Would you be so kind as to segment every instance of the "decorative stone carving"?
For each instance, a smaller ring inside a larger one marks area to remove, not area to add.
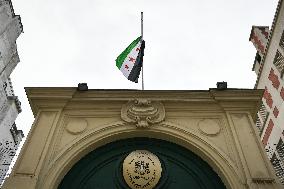
[[[144,128],[149,127],[150,124],[158,123],[164,120],[165,116],[165,110],[163,104],[159,102],[153,102],[147,99],[138,99],[136,100],[130,101],[126,104],[122,106],[121,113],[121,118],[125,121],[129,123],[135,123],[138,128]]]
[[[162,167],[158,157],[152,153],[146,150],[138,150],[131,152],[125,159],[123,163],[123,176],[126,183],[127,183],[130,188],[134,189],[141,188],[146,189],[150,189],[154,188],[159,181],[161,177],[162,169]]]
[[[202,134],[204,134],[210,136],[214,136],[219,134],[221,130],[220,126],[216,121],[209,119],[204,119],[198,122],[198,127]]]
[[[76,135],[81,133],[85,131],[88,125],[88,123],[85,119],[73,118],[72,119],[71,118],[67,124],[66,129],[70,134]]]
[[[252,180],[254,183],[263,184],[263,185],[275,182],[275,179],[273,178],[252,178]]]

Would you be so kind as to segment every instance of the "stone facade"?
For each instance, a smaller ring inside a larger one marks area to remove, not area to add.
[[[16,44],[16,40],[23,30],[20,17],[21,16],[15,15],[11,1],[7,0],[0,0],[0,184],[2,183],[5,176],[8,170],[10,164],[23,135],[22,131],[18,130],[15,124],[15,120],[17,116],[21,111],[21,106],[17,96],[14,95],[14,93],[11,80],[9,76],[18,63],[19,61]]]
[[[144,137],[166,140],[181,146],[191,151],[206,161],[219,176],[228,189],[244,189],[251,188],[272,189],[281,188],[280,183],[276,178],[275,173],[266,155],[255,127],[256,114],[261,102],[263,90],[245,90],[229,89],[220,91],[213,89],[206,91],[148,91],[126,90],[96,90],[80,91],[75,88],[25,88],[35,119],[34,123],[11,173],[4,183],[3,189],[19,188],[24,189],[56,189],[61,181],[74,164],[93,150],[112,142],[127,138]]]
[[[253,68],[257,75],[257,79],[255,88],[265,90],[262,101],[261,107],[257,115],[257,120],[256,125],[259,131],[262,142],[264,145],[269,158],[272,163],[281,182],[284,184],[284,138],[283,134],[284,126],[284,80],[283,76],[284,72],[284,5],[283,0],[279,0],[279,1],[275,15],[270,31],[268,31],[268,27],[258,26],[253,26],[250,37],[250,41],[253,43],[257,50],[257,54],[255,60]]]

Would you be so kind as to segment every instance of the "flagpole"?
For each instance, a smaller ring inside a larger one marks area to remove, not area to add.
[[[141,43],[143,40],[143,12],[141,12]],[[144,65],[143,64],[145,63],[142,63],[142,90],[144,90],[144,78],[143,69]]]

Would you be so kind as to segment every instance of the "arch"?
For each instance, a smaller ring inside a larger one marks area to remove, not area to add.
[[[174,124],[164,122],[163,124],[155,125],[148,129],[136,129],[135,126],[126,124],[123,122],[119,122],[114,124],[101,126],[84,134],[78,139],[62,150],[51,164],[48,172],[41,182],[43,189],[56,189],[63,178],[73,165],[90,152],[102,146],[115,141],[129,138],[140,137],[147,137],[165,140],[181,146],[191,151],[208,163],[219,176],[227,188],[244,188],[240,181],[241,179],[235,170],[237,170],[233,163],[227,155],[199,134],[194,131],[185,130]]]
[[[157,155],[159,160],[155,160],[162,163],[162,175],[159,180],[155,188],[188,188],[189,185],[192,188],[213,189],[226,189],[220,178],[212,169],[210,166],[194,153],[174,143],[158,139],[148,138],[129,138],[127,139],[119,140],[100,147],[91,152],[78,161],[65,176],[61,182],[58,189],[99,188],[129,188],[125,182],[122,175],[122,163],[126,156],[128,154],[136,150],[146,150]],[[147,176],[151,177],[151,167],[150,165],[149,174],[146,173]],[[149,179],[147,184],[152,185]],[[145,172],[144,171],[142,175],[145,176]],[[132,181],[135,181],[136,176]],[[158,178],[156,176],[151,178]]]

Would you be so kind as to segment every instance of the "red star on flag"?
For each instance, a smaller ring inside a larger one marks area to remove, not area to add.
[[[132,57],[129,57],[129,61],[135,63],[135,61],[136,59]]]
[[[124,68],[129,69],[129,66],[127,65],[124,66],[126,67]]]

